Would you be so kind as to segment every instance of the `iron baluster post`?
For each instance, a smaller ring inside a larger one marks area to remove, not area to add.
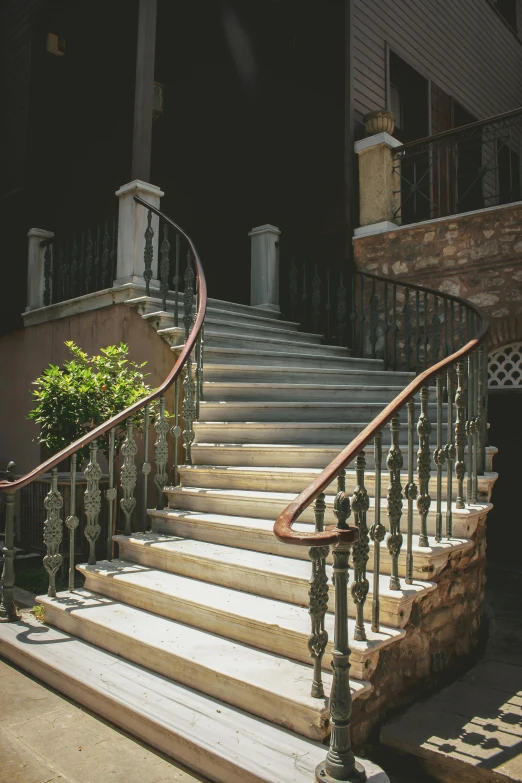
[[[312,319],[313,331],[318,334],[321,328],[320,318],[321,308],[321,280],[318,271],[317,265],[314,265],[314,275],[312,281]]]
[[[379,586],[380,564],[380,547],[385,535],[385,528],[381,522],[381,485],[382,463],[382,430],[374,438],[375,485],[374,524],[371,526],[370,535],[374,545],[373,550],[374,555],[372,613],[372,631],[377,632],[380,626],[380,595]]]
[[[484,475],[485,471],[485,448],[486,442],[485,437],[487,424],[486,409],[487,387],[487,352],[485,344],[481,344],[478,349],[478,406],[477,429],[478,449],[477,470],[479,475]]]
[[[466,393],[464,383],[464,379],[465,371],[463,362],[457,362],[457,386],[455,400],[456,415],[455,432],[456,456],[455,472],[457,481],[457,487],[456,508],[461,509],[465,508],[464,486],[465,462],[466,420]]]
[[[441,345],[440,325],[441,321],[439,313],[438,297],[434,297],[434,311],[432,319],[432,338],[433,342],[432,347],[433,357],[433,361],[437,362],[439,358]]]
[[[471,503],[477,503],[478,497],[478,440],[479,432],[478,409],[478,353],[475,349],[471,355],[472,375],[472,412],[473,416],[471,421],[473,430],[472,431],[473,450],[472,453],[472,473],[471,496]]]
[[[358,317],[360,328],[360,352],[359,356],[364,358],[364,323],[365,319],[364,312],[364,279],[362,275],[359,278],[359,298],[360,302],[359,313]]]
[[[400,423],[399,416],[395,415],[390,422],[391,444],[387,459],[387,466],[390,478],[390,483],[388,488],[387,499],[389,526],[389,535],[387,541],[387,545],[391,558],[390,590],[400,590],[399,567],[399,557],[402,546],[403,539],[400,529],[400,522],[402,514],[403,499],[400,474],[403,463],[403,459],[399,443]]]
[[[174,486],[177,486],[179,482],[179,457],[178,453],[179,445],[179,439],[182,433],[179,423],[179,408],[180,386],[179,378],[175,380],[174,395],[174,424],[171,430],[171,433],[174,439],[174,454],[173,477],[173,482]]]
[[[135,459],[138,449],[133,435],[134,423],[130,417],[126,423],[126,437],[122,445],[121,450],[124,458],[121,470],[120,479],[123,495],[120,500],[120,506],[125,518],[125,522],[124,535],[129,536],[132,534],[132,515],[136,506],[135,489],[137,481],[137,469],[135,463]]]
[[[404,348],[406,364],[406,368],[408,372],[411,370],[411,311],[409,294],[409,290],[406,286],[405,291],[405,302],[403,311],[404,319]]]
[[[176,233],[175,267],[175,274],[173,279],[175,296],[174,303],[174,323],[175,327],[179,327],[179,303],[178,298],[179,294],[180,272],[180,237],[179,233]]]
[[[188,339],[193,323],[192,313],[194,301],[194,273],[192,267],[192,258],[190,248],[187,254],[187,264],[184,277],[184,311],[183,322],[185,330],[185,339]]]
[[[169,289],[170,264],[169,253],[170,249],[169,234],[169,225],[165,222],[163,226],[163,240],[160,249],[160,290],[162,298],[162,307],[163,311],[166,311],[167,305],[167,297]]]
[[[424,314],[424,369],[426,370],[428,366],[428,296],[426,292],[424,292],[423,300]]]
[[[423,386],[420,392],[420,397],[421,411],[417,426],[417,430],[419,441],[419,446],[417,454],[417,473],[418,477],[419,493],[417,497],[417,507],[421,520],[421,526],[419,538],[419,547],[425,547],[429,546],[427,527],[427,518],[431,503],[431,498],[429,494],[429,486],[431,459],[429,443],[431,428],[431,423],[429,419],[428,407],[429,401],[429,390],[428,386]]]
[[[102,472],[97,460],[98,443],[96,439],[89,444],[90,458],[84,474],[87,484],[84,496],[84,508],[87,519],[84,534],[89,544],[89,550],[88,565],[96,565],[95,545],[101,531],[99,520],[99,516],[101,508],[101,492],[99,488],[99,482],[102,475]]]
[[[346,289],[343,283],[343,277],[341,272],[339,287],[337,293],[337,323],[338,343],[340,346],[344,344],[346,328],[346,313],[347,309],[346,304]]]
[[[413,580],[413,502],[417,497],[417,487],[413,480],[414,462],[414,442],[415,420],[415,401],[412,397],[407,403],[408,419],[408,481],[404,491],[405,496],[407,500],[407,539],[406,562],[406,584],[412,584]]]
[[[51,482],[50,489],[44,500],[44,506],[47,512],[47,516],[44,522],[44,532],[43,536],[46,549],[46,554],[43,559],[43,565],[49,576],[48,597],[56,597],[56,574],[62,563],[62,556],[60,553],[60,547],[63,535],[62,528],[62,521],[60,515],[60,510],[63,506],[63,499],[58,489],[58,471],[56,467],[51,470]]]
[[[372,279],[372,286],[370,300],[369,327],[368,337],[369,341],[371,358],[376,358],[376,348],[378,336],[377,330],[378,320],[378,298],[376,292],[376,284],[374,279]]]
[[[198,422],[200,415],[200,402],[203,398],[203,360],[204,338],[204,330],[202,326],[196,345],[196,366],[195,373],[196,395],[196,419]]]
[[[309,612],[311,620],[311,632],[308,642],[308,646],[314,665],[311,693],[312,697],[319,698],[324,697],[324,689],[322,679],[322,661],[328,640],[328,634],[325,628],[325,617],[328,607],[328,579],[326,573],[326,561],[329,551],[328,545],[321,547],[310,547],[309,554],[312,564],[312,572],[309,585]],[[324,529],[324,520],[326,508],[324,492],[316,499],[314,508],[315,518],[315,530],[321,533]]]
[[[446,446],[442,444],[443,436],[443,395],[444,389],[443,382],[443,378],[440,373],[436,379],[436,392],[437,414],[436,433],[437,431],[437,445],[433,456],[436,467],[436,526],[435,539],[438,544],[442,539],[442,472],[444,463],[446,459]]]
[[[416,336],[415,340],[416,346],[416,354],[415,371],[418,373],[420,369],[420,303],[420,292],[416,289],[416,303],[415,305],[416,309],[416,313],[415,317],[416,321]]]
[[[147,521],[148,503],[148,486],[149,476],[151,472],[151,465],[149,461],[149,441],[150,419],[150,408],[147,404],[144,409],[144,461],[142,464],[141,470],[143,477],[143,511],[141,527],[143,532],[146,530],[148,525]]]
[[[463,331],[463,307],[461,303],[459,303],[459,315],[458,328],[459,348],[463,346],[464,342]]]
[[[165,412],[166,404],[165,395],[160,396],[159,411],[154,424],[154,428],[156,432],[156,440],[154,446],[154,455],[155,469],[154,482],[156,486],[158,495],[157,502],[157,510],[161,510],[163,506],[163,492],[168,480],[167,468],[168,460],[168,448],[167,435],[169,431],[169,424]]]
[[[356,621],[354,633],[354,639],[358,641],[366,641],[366,634],[364,624],[364,610],[369,588],[369,583],[366,576],[367,564],[369,557],[369,537],[367,523],[367,512],[369,508],[369,499],[365,484],[365,474],[366,462],[364,450],[356,458],[356,479],[357,483],[351,501],[351,506],[354,516],[355,525],[359,528],[359,540],[353,545],[352,558],[354,573],[354,578],[351,588],[352,597],[356,606]]]
[[[333,546],[333,582],[335,590],[335,610],[334,641],[332,653],[332,662],[333,678],[330,699],[330,715],[331,727],[330,746],[325,760],[316,767],[316,782],[327,783],[332,780],[354,783],[365,781],[366,777],[363,767],[356,762],[351,746],[350,726],[351,722],[352,702],[349,679],[350,655],[348,632],[348,577],[350,545],[343,542]],[[350,514],[350,500],[345,491],[345,470],[338,476],[338,491],[334,503],[334,512],[337,518],[337,528],[343,530],[349,529],[346,521]]]
[[[397,298],[397,285],[393,283],[392,294],[392,324],[391,329],[393,337],[392,364],[392,369],[395,370],[397,369],[397,334],[398,330],[397,323],[396,302]]]
[[[44,289],[43,300],[44,306],[49,306],[52,302],[51,286],[52,284],[52,244],[50,243],[46,245],[44,253]]]
[[[472,503],[473,487],[473,465],[474,435],[475,429],[473,400],[474,396],[474,383],[473,360],[472,353],[467,356],[467,419],[466,423],[467,445],[467,484],[466,499],[468,505]],[[469,335],[469,317],[467,323],[467,332]]]
[[[107,559],[111,560],[113,556],[113,541],[112,541],[114,522],[114,502],[117,496],[117,490],[114,485],[115,442],[116,428],[112,427],[109,433],[109,443],[108,466],[109,484],[108,488],[105,492],[105,496],[108,506],[107,544]]]
[[[455,321],[454,301],[450,299],[450,317],[449,340],[449,346],[450,354],[454,352]]]
[[[152,227],[152,212],[149,208],[147,215],[147,226],[145,232],[144,267],[145,265],[144,276],[143,274],[146,284],[146,296],[150,296],[150,281],[153,275],[152,269],[153,259],[153,243],[154,231]]]
[[[454,379],[453,368],[449,367],[447,374],[447,388],[448,408],[447,431],[447,442],[445,447],[447,470],[446,509],[446,537],[449,541],[452,536],[453,521],[452,516],[453,492],[453,468],[456,452],[454,440],[453,417],[453,405],[454,401],[453,396],[454,392],[453,383]]]
[[[192,354],[187,357],[185,376],[183,382],[184,399],[183,400],[183,419],[184,423],[183,436],[186,453],[185,460],[185,464],[189,465],[192,464],[191,455],[191,447],[195,437],[193,424],[196,416],[195,393],[195,386],[192,373]]]
[[[15,549],[14,545],[15,533],[15,492],[7,492],[5,496],[5,520],[4,545],[2,549],[3,559],[2,582],[0,610],[0,621],[7,622],[15,622],[19,619],[14,600],[15,574],[14,563]],[[6,477],[8,481],[14,481],[16,468],[15,463],[11,461],[7,466]]]
[[[69,592],[74,592],[75,572],[75,532],[79,524],[79,519],[76,514],[76,484],[77,462],[77,455],[75,452],[71,457],[71,472],[70,495],[70,512],[64,523],[69,531],[69,559],[68,582],[68,588]]]
[[[356,313],[356,291],[357,273],[355,273],[352,278],[351,293],[351,312],[350,316],[352,324],[352,348],[355,356],[356,354],[356,320],[357,322]]]
[[[385,282],[383,295],[384,301],[384,353],[383,357],[384,363],[384,369],[387,370],[388,368],[388,335],[389,331],[388,312],[388,284],[389,283]]]

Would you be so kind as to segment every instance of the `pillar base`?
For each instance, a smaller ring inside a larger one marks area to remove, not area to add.
[[[349,777],[338,780],[327,773],[326,768],[326,761],[322,761],[316,768],[315,773],[315,778],[317,783],[363,783],[368,779],[364,767],[359,762],[355,761],[355,770]]]

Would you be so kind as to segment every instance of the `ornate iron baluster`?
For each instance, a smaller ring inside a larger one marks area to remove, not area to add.
[[[399,568],[398,563],[403,540],[400,528],[400,522],[402,514],[403,498],[400,474],[403,464],[403,458],[399,444],[400,422],[399,418],[396,414],[390,422],[391,444],[387,459],[387,466],[390,478],[390,483],[388,488],[387,499],[389,526],[390,533],[387,540],[387,545],[391,558],[390,590],[400,590]]]
[[[474,410],[474,378],[473,357],[470,353],[467,358],[467,417],[466,424],[467,444],[468,448],[467,453],[467,490],[466,494],[468,506],[473,502],[473,464],[474,442],[475,429]],[[468,333],[470,331],[468,318]]]
[[[419,290],[416,290],[415,299],[415,336],[416,359],[415,366],[415,371],[418,373],[420,370],[420,343],[421,339],[420,326],[420,294]]]
[[[132,515],[136,506],[136,501],[134,494],[137,481],[137,469],[135,463],[135,458],[138,449],[133,435],[134,423],[130,417],[126,423],[126,437],[122,445],[121,450],[124,458],[120,476],[120,484],[124,495],[120,498],[120,507],[125,517],[125,522],[124,535],[129,536],[132,534],[132,524],[131,526]]]
[[[411,341],[412,337],[411,330],[411,310],[409,294],[409,290],[406,286],[405,291],[405,301],[403,313],[404,319],[404,346],[406,365],[407,372],[411,370],[411,358],[412,348]]]
[[[374,438],[375,483],[375,500],[374,523],[370,529],[370,536],[374,544],[373,594],[372,603],[372,631],[377,632],[380,627],[380,602],[379,587],[380,565],[380,547],[386,532],[384,525],[381,524],[381,483],[382,461],[382,430]]]
[[[392,322],[391,329],[393,342],[392,345],[392,369],[395,370],[397,369],[397,336],[398,332],[397,317],[396,307],[397,297],[397,285],[393,283],[392,290]]]
[[[370,354],[371,358],[376,358],[376,348],[378,337],[377,327],[378,325],[378,298],[376,292],[376,284],[374,279],[372,279],[372,286],[370,300],[369,325],[369,334]]]
[[[154,477],[154,482],[158,491],[158,496],[157,509],[161,510],[163,506],[163,490],[167,483],[168,479],[167,469],[168,459],[168,448],[167,435],[169,431],[169,425],[165,413],[166,398],[161,395],[160,400],[159,414],[156,419],[154,426],[157,436],[155,443],[154,459],[156,470]]]
[[[101,279],[102,289],[109,287],[109,265],[110,253],[109,246],[110,238],[108,228],[108,222],[106,220],[104,226],[104,231],[102,241],[101,268]]]
[[[62,496],[58,490],[58,471],[56,467],[51,470],[51,484],[50,489],[44,500],[44,506],[47,512],[47,517],[44,522],[44,531],[43,536],[46,549],[46,554],[43,559],[43,565],[49,576],[48,597],[56,597],[56,574],[62,563],[62,556],[59,551],[63,536],[62,525],[62,521],[60,517],[60,510],[63,506],[63,500]]]
[[[486,398],[485,389],[487,386],[487,353],[484,344],[481,344],[478,349],[478,385],[477,389],[478,403],[477,426],[477,471],[478,475],[484,475],[485,469],[485,411],[486,407],[485,396]]]
[[[176,237],[175,266],[175,274],[173,280],[175,297],[174,304],[174,324],[177,328],[179,324],[179,294],[180,272],[180,236],[177,232]]]
[[[65,524],[69,531],[69,559],[68,588],[69,592],[74,592],[75,562],[75,532],[79,524],[79,519],[76,515],[76,484],[77,462],[77,455],[75,452],[71,457],[71,473],[70,496],[70,511],[69,516],[65,519]]]
[[[5,496],[5,515],[4,546],[2,547],[3,561],[0,612],[0,621],[9,622],[15,622],[19,619],[14,600],[15,575],[14,564],[14,560],[15,550],[14,545],[15,525],[14,521],[15,503],[15,492],[7,492]],[[7,473],[6,477],[8,481],[14,481],[15,477],[16,465],[12,461],[7,464]]]
[[[442,444],[443,432],[443,377],[439,374],[436,379],[437,424],[437,446],[433,456],[437,471],[436,498],[436,525],[435,539],[438,544],[442,539],[442,474],[443,466],[446,460],[446,447]]]
[[[98,446],[96,438],[90,445],[90,460],[84,473],[87,485],[84,495],[84,506],[87,522],[85,527],[84,534],[89,544],[89,552],[88,565],[96,565],[95,545],[101,531],[101,528],[98,520],[101,508],[101,492],[99,488],[99,484],[102,473],[101,469],[97,461],[97,454]]]
[[[114,502],[117,497],[117,490],[114,485],[114,472],[115,450],[115,442],[116,430],[113,426],[109,433],[108,471],[109,473],[109,488],[104,492],[108,505],[107,549],[107,559],[112,561],[113,553],[113,542],[112,538],[113,534],[114,514]]]
[[[439,358],[441,345],[441,338],[440,331],[441,319],[439,313],[438,297],[434,297],[434,312],[432,318],[433,351],[433,358],[434,362],[437,362]]]
[[[290,317],[293,321],[296,317],[297,311],[298,285],[298,270],[293,257],[292,259],[289,271],[289,307]]]
[[[180,388],[179,379],[176,378],[174,392],[174,424],[171,429],[171,433],[174,439],[174,454],[173,477],[173,482],[174,486],[177,486],[179,482],[179,467],[178,463],[179,457],[178,453],[179,449],[179,439],[182,433],[179,423],[179,404]]]
[[[463,305],[459,303],[459,317],[458,330],[459,344],[459,348],[463,346],[464,342],[463,331]]]
[[[416,500],[418,492],[417,485],[413,482],[414,460],[414,441],[415,419],[415,401],[413,397],[407,402],[408,418],[408,481],[405,488],[404,493],[407,500],[407,540],[406,565],[406,584],[412,584],[413,580],[413,501]]]
[[[365,312],[364,303],[364,280],[361,275],[359,278],[360,285],[359,292],[360,305],[359,306],[358,318],[360,331],[360,351],[359,356],[364,358],[365,354],[364,333]]]
[[[429,494],[429,488],[431,457],[429,444],[429,440],[431,431],[431,423],[429,419],[428,407],[429,401],[429,390],[428,386],[423,386],[420,392],[421,413],[417,425],[417,430],[419,441],[419,446],[417,454],[417,472],[419,488],[419,493],[417,497],[417,507],[421,520],[421,528],[419,538],[419,547],[425,547],[429,546],[427,527],[427,517],[431,503],[431,498]]]
[[[386,371],[388,368],[388,335],[389,331],[388,306],[388,284],[386,281],[384,284],[384,349],[384,353],[383,357],[384,361],[384,367]]]
[[[200,402],[203,398],[203,361],[204,339],[204,330],[202,326],[196,345],[196,365],[195,374],[196,396],[196,420],[199,420],[200,412]]]
[[[192,266],[192,258],[190,248],[187,253],[187,264],[184,277],[184,313],[183,320],[185,331],[185,337],[187,340],[193,323],[193,318],[192,313],[194,301],[194,274]]]
[[[169,230],[169,225],[165,222],[163,226],[163,239],[160,250],[160,290],[162,297],[162,308],[164,312],[167,306],[166,304],[169,287],[170,261],[169,259],[170,243],[168,238]]]
[[[144,408],[144,462],[142,463],[141,470],[143,478],[143,511],[141,527],[143,532],[146,530],[148,525],[147,521],[148,501],[148,478],[151,472],[151,465],[149,461],[149,441],[150,419],[150,408],[148,404]]]
[[[85,264],[85,293],[89,293],[91,289],[92,276],[93,268],[93,245],[92,232],[89,228],[87,235],[86,253]]]
[[[154,251],[153,248],[153,243],[154,231],[152,227],[152,211],[148,209],[147,220],[147,226],[145,232],[144,267],[145,265],[144,273],[144,277],[146,284],[146,295],[150,297],[150,281],[153,275],[152,268]]]
[[[464,487],[465,463],[466,419],[466,393],[464,385],[464,362],[457,362],[457,387],[455,399],[456,417],[455,430],[456,458],[455,471],[457,482],[457,487],[456,508],[461,509],[465,508]]]
[[[52,303],[51,298],[51,284],[52,262],[52,254],[51,243],[45,246],[44,257],[44,293],[43,298],[44,306],[48,306]]]
[[[453,379],[453,368],[449,367],[447,374],[447,387],[448,409],[447,432],[447,441],[445,449],[447,465],[446,513],[446,537],[449,541],[452,536],[452,514],[453,492],[453,465],[456,454],[455,445],[453,441],[454,436],[453,431]]]
[[[183,436],[186,453],[185,464],[189,465],[192,464],[191,455],[191,447],[195,437],[193,425],[196,416],[195,393],[195,386],[192,375],[192,357],[190,354],[187,358],[185,376],[183,382],[184,399],[183,400],[183,417],[184,423]]]
[[[369,499],[365,484],[365,475],[366,461],[364,451],[356,456],[356,477],[357,483],[351,501],[351,506],[354,516],[355,525],[359,528],[359,540],[353,546],[352,557],[354,572],[354,580],[351,587],[351,592],[356,608],[356,623],[354,633],[354,639],[358,641],[366,641],[366,634],[364,624],[364,609],[369,589],[369,583],[366,577],[367,564],[369,557],[369,537],[367,525],[367,512],[369,508]]]
[[[340,280],[337,292],[337,323],[338,345],[344,345],[347,326],[347,309],[346,296],[347,292],[343,282],[343,277],[341,272],[340,275]]]
[[[449,304],[450,308],[450,315],[449,338],[449,352],[453,354],[454,350],[455,322],[454,303],[451,299]]]
[[[314,276],[312,280],[312,321],[314,333],[320,333],[321,329],[321,280],[318,271],[317,265],[314,265]]]
[[[328,635],[324,626],[325,615],[328,608],[328,579],[326,573],[326,561],[329,551],[328,545],[321,547],[310,547],[309,554],[312,564],[312,572],[309,585],[309,612],[311,619],[311,632],[308,642],[308,646],[314,667],[311,695],[317,698],[325,697],[321,671],[322,661],[328,640]],[[321,533],[324,529],[324,519],[326,508],[324,492],[316,499],[314,508],[315,516],[315,530]]]
[[[478,499],[478,439],[480,426],[478,416],[479,405],[478,394],[479,373],[478,370],[478,354],[476,350],[471,354],[472,376],[472,435],[473,441],[472,462],[471,504],[476,504]]]
[[[424,369],[427,369],[429,363],[428,358],[428,296],[427,292],[424,292],[423,300],[424,308]]]

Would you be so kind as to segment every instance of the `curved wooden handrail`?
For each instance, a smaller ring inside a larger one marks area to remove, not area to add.
[[[322,532],[298,532],[292,529],[293,525],[310,504],[327,488],[377,434],[425,384],[446,368],[464,358],[482,342],[488,333],[489,319],[487,315],[472,303],[453,295],[443,293],[417,284],[401,283],[400,279],[380,276],[361,272],[361,275],[381,281],[402,285],[457,302],[476,314],[480,320],[477,336],[471,339],[458,350],[420,374],[407,386],[374,419],[319,475],[315,480],[292,501],[279,516],[274,525],[274,533],[279,540],[297,545],[308,546],[323,546],[342,542],[353,543],[353,527],[346,530],[340,530],[334,526],[329,526]]]
[[[189,235],[178,225],[162,212],[135,195],[134,200],[167,222],[183,235],[187,241],[193,254],[195,260],[199,297],[198,308],[195,321],[191,331],[171,371],[158,388],[145,397],[98,426],[20,478],[12,482],[0,481],[0,491],[12,493],[24,487],[43,474],[48,472],[65,459],[124,421],[129,417],[165,393],[175,381],[193,349],[203,324],[207,305],[207,287],[203,268],[194,244]]]

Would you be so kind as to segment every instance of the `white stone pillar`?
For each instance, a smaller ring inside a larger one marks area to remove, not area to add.
[[[360,221],[361,227],[355,230],[355,237],[390,230],[398,227],[396,213],[400,206],[400,173],[394,170],[393,149],[402,145],[399,141],[386,132],[382,132],[356,142],[354,148],[359,160]]]
[[[27,299],[26,312],[32,310],[40,308],[44,306],[44,291],[45,287],[44,270],[44,259],[45,249],[39,245],[42,241],[53,237],[55,233],[37,228],[31,228],[28,232],[28,267],[27,290]]]
[[[159,187],[138,180],[134,180],[122,186],[116,193],[119,198],[118,239],[116,279],[113,287],[127,285],[145,287],[144,270],[145,231],[147,227],[147,209],[133,200],[136,195],[149,203],[159,210],[161,198],[164,194]],[[151,225],[154,231],[154,237],[153,242],[154,252],[152,269],[153,277],[150,283],[150,289],[155,291],[159,290],[158,271],[158,238],[159,218],[153,214]]]
[[[280,313],[279,300],[279,237],[281,233],[278,228],[269,224],[253,228],[249,235],[251,239],[251,305],[278,313]]]

